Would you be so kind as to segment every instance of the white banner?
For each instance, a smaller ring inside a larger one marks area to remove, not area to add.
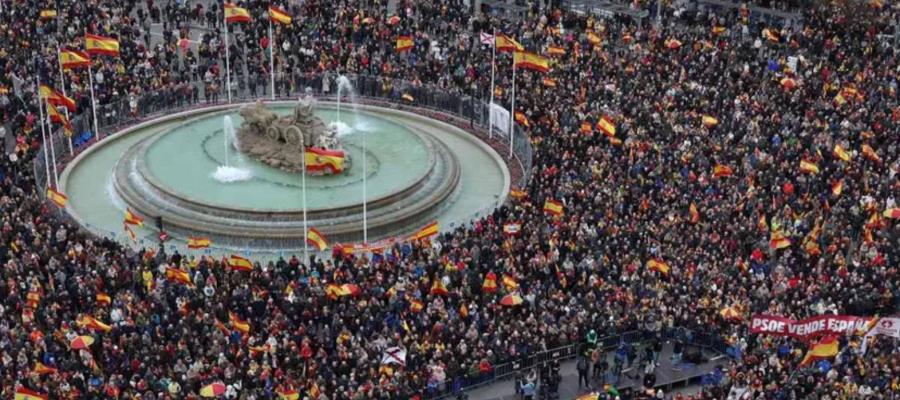
[[[503,107],[495,103],[492,103],[490,109],[490,122],[492,125],[495,133],[499,133],[503,136],[509,136],[510,118],[510,112]]]
[[[900,338],[900,317],[894,317],[890,318],[881,318],[871,329],[868,334],[871,335],[883,335],[890,336],[896,338]]]

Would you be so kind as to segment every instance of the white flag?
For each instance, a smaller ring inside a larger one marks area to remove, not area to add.
[[[390,347],[385,350],[381,363],[384,364],[397,364],[405,367],[406,349],[399,347]]]
[[[491,45],[493,44],[494,37],[493,35],[488,33],[482,32],[480,35],[480,40],[482,44]]]

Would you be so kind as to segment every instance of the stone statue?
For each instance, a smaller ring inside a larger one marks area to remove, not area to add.
[[[335,129],[329,129],[322,120],[314,115],[316,100],[312,97],[307,95],[299,100],[290,116],[281,116],[268,109],[259,100],[255,104],[242,106],[238,113],[243,119],[243,123],[237,130],[237,142],[238,150],[246,154],[274,167],[294,172],[301,171],[300,158],[304,147],[315,147],[330,150],[342,150]]]

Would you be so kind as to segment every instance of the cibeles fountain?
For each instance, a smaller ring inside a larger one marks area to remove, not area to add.
[[[331,243],[360,243],[365,235],[369,241],[406,235],[437,219],[444,229],[469,222],[475,215],[488,213],[506,198],[511,178],[505,162],[490,146],[458,127],[408,111],[351,102],[343,111],[337,102],[305,96],[298,100],[259,102],[213,106],[167,115],[120,131],[79,154],[61,175],[60,186],[70,198],[67,212],[90,231],[131,243],[121,232],[123,210],[128,208],[150,221],[160,216],[164,230],[173,238],[169,245],[181,248],[188,237],[210,238],[213,249],[223,252],[246,251],[259,254],[300,249],[304,246],[303,202],[305,198],[307,226],[324,234]],[[137,234],[147,241],[156,241],[156,224],[145,224]]]

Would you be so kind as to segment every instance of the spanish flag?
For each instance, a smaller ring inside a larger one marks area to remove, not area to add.
[[[515,40],[503,34],[498,34],[496,38],[495,44],[497,51],[504,52],[511,52],[524,51],[524,46]]]
[[[309,172],[317,172],[327,170],[334,174],[340,174],[343,170],[343,165],[345,157],[345,153],[340,150],[329,150],[321,148],[307,147],[305,151],[306,159],[306,170]]]
[[[115,38],[89,34],[85,34],[85,47],[88,54],[93,55],[102,55],[119,56],[119,41]]]
[[[498,291],[497,279],[496,275],[492,272],[488,272],[485,277],[483,281],[482,288],[483,292],[488,293],[494,293]]]
[[[831,186],[831,189],[832,195],[836,197],[841,195],[840,194],[842,193],[843,185],[843,179],[835,181]]]
[[[616,137],[616,127],[612,120],[607,116],[603,116],[595,126],[608,137]]]
[[[654,258],[647,261],[646,267],[650,270],[657,271],[665,275],[669,275],[671,269],[669,265],[665,262],[659,259]]]
[[[45,9],[40,11],[40,18],[43,19],[50,19],[54,18],[58,15],[57,14],[56,10],[52,9]]]
[[[837,144],[836,143],[832,154],[843,161],[848,162],[851,160],[851,155],[839,145]]]
[[[593,130],[592,125],[589,121],[585,121],[581,123],[580,132],[583,134],[589,135],[591,134]]]
[[[268,10],[271,21],[279,23],[286,25],[290,25],[292,22],[292,17],[285,11],[279,8],[274,6],[270,6]]]
[[[523,112],[515,112],[514,117],[515,121],[525,127],[530,127],[530,122]]]
[[[429,292],[434,295],[440,295],[445,296],[449,295],[449,291],[445,287],[440,278],[435,278],[432,286]]]
[[[691,223],[695,224],[699,221],[700,217],[699,212],[695,203],[691,202],[689,209],[689,212],[691,217],[690,219]]]
[[[550,199],[547,199],[543,207],[544,212],[548,213],[555,216],[561,216],[564,212],[564,208],[562,203],[558,201]]]
[[[708,128],[714,127],[714,126],[718,125],[719,121],[714,117],[709,115],[703,115],[702,118],[702,124]]]
[[[816,344],[813,345],[799,365],[799,367],[803,367],[815,361],[821,360],[833,357],[839,353],[839,345],[837,336],[833,335],[828,335],[819,340]]]
[[[325,250],[328,246],[326,238],[321,232],[314,228],[310,228],[307,233],[307,243],[313,246],[320,251]]]
[[[565,48],[556,46],[548,46],[547,51],[548,56],[563,56],[567,53],[566,52]]]
[[[781,249],[791,246],[791,242],[783,233],[780,229],[779,230],[775,230],[771,233],[769,247],[774,250]]]
[[[547,77],[543,78],[542,82],[545,87],[556,87],[557,85],[557,81],[551,78],[545,78]]]
[[[516,51],[514,54],[514,68],[520,68],[527,69],[543,73],[549,72],[550,68],[548,59],[534,53],[522,51]]]
[[[732,176],[733,172],[733,171],[730,166],[720,165],[716,165],[713,170],[713,176],[716,177],[727,177]]]
[[[876,153],[872,147],[867,144],[861,144],[861,151],[864,157],[874,162],[878,163],[882,162],[880,156]]]
[[[64,208],[66,205],[68,199],[66,195],[52,188],[47,188],[47,197],[60,208]]]
[[[130,209],[126,209],[124,220],[125,224],[140,226],[143,226],[143,218],[133,213]]]
[[[47,109],[48,115],[51,121],[62,125],[66,136],[71,137],[74,133],[74,128],[66,117],[57,110],[55,106],[48,104]]]
[[[502,282],[506,290],[511,292],[519,288],[519,286],[516,280],[511,276],[507,274],[504,274],[502,278]]]
[[[412,36],[404,35],[406,36],[398,36],[396,40],[395,48],[396,52],[403,52],[410,51],[414,46],[414,41]]]
[[[43,375],[55,373],[59,370],[56,368],[49,367],[44,364],[40,362],[36,362],[34,367],[31,372],[36,375]]]
[[[48,400],[49,397],[45,394],[40,393],[26,388],[25,387],[21,387],[16,390],[14,396],[14,400]]]
[[[240,319],[235,313],[231,312],[229,314],[230,323],[233,328],[245,334],[248,334],[250,330],[250,325],[247,321]]]
[[[100,321],[89,315],[84,315],[80,320],[76,321],[76,325],[83,328],[87,328],[94,331],[100,331],[106,333],[110,332],[112,329],[112,327]]]
[[[90,66],[90,57],[88,53],[67,49],[62,49],[59,53],[59,59],[61,64],[64,69],[70,69]]]
[[[419,230],[410,237],[410,240],[417,240],[429,238],[433,236],[438,234],[439,230],[439,226],[438,221],[433,221]]]
[[[111,302],[111,298],[108,294],[100,292],[95,295],[95,300],[97,304],[102,305],[109,305]]]
[[[189,249],[200,249],[207,248],[211,245],[211,240],[207,238],[201,237],[189,237],[187,241],[187,245]]]
[[[514,199],[518,201],[523,199],[527,197],[527,193],[525,191],[518,189],[513,188],[512,190],[511,188],[509,195]]]
[[[50,104],[56,106],[64,106],[71,112],[76,112],[76,104],[74,100],[64,95],[58,91],[45,84],[41,84],[39,90],[41,99],[46,100]]]
[[[280,400],[299,400],[300,396],[298,391],[293,388],[279,388],[275,390],[279,397]]]
[[[817,165],[815,163],[804,160],[801,160],[800,163],[799,170],[804,173],[811,174],[815,174],[819,173],[819,169]]]
[[[597,46],[601,44],[601,38],[593,32],[589,31],[586,34],[588,40],[592,45]]]
[[[892,219],[900,219],[900,208],[889,208],[884,211],[883,214],[884,217]]]
[[[253,271],[253,265],[251,261],[243,257],[235,255],[231,255],[228,261],[228,265],[230,269],[241,271]]]
[[[727,28],[726,28],[722,26],[714,26],[712,29],[712,34],[717,35],[724,33],[727,31]]]
[[[194,286],[188,273],[185,271],[175,268],[170,267],[166,267],[166,278],[167,280],[179,282],[186,285],[190,287]]]
[[[416,313],[420,312],[424,307],[424,304],[420,301],[416,299],[410,299],[409,302],[409,308],[411,312]]]
[[[250,22],[251,18],[249,12],[244,8],[238,7],[232,3],[225,3],[224,6],[225,18],[227,23],[231,23]]]

